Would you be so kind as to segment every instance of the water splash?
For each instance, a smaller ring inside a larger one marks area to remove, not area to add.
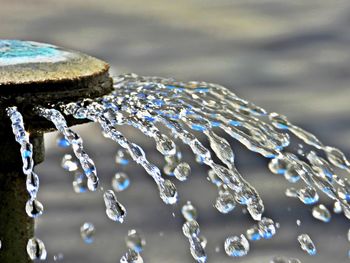
[[[77,119],[87,119],[100,125],[104,136],[111,139],[123,148],[117,152],[116,163],[123,166],[129,163],[128,157],[143,167],[156,183],[160,197],[167,204],[175,204],[178,200],[178,194],[175,186],[170,180],[163,178],[161,170],[149,161],[143,149],[128,139],[118,130],[119,126],[127,125],[136,128],[155,142],[157,151],[162,154],[165,162],[164,173],[183,181],[188,178],[191,168],[186,162],[182,161],[181,152],[173,140],[178,140],[189,147],[199,163],[209,168],[208,177],[218,190],[218,197],[214,205],[221,213],[227,213],[237,206],[244,206],[254,220],[259,222],[245,232],[249,240],[257,240],[261,238],[270,238],[275,235],[276,230],[274,222],[264,216],[265,206],[258,192],[237,169],[235,163],[235,153],[228,140],[219,135],[221,131],[240,143],[250,150],[270,160],[268,166],[272,173],[283,176],[290,184],[298,183],[298,189],[290,187],[285,191],[287,196],[297,198],[304,204],[309,205],[317,203],[319,199],[319,194],[323,193],[334,202],[335,211],[350,219],[350,182],[345,176],[338,174],[338,168],[350,173],[350,164],[343,152],[336,148],[326,145],[311,133],[293,124],[284,116],[277,113],[270,113],[258,106],[239,97],[220,85],[202,82],[179,82],[175,80],[155,77],[144,77],[133,74],[127,74],[114,78],[114,89],[110,94],[93,100],[86,99],[65,104],[54,105],[50,108],[39,106],[35,108],[37,114],[51,121],[62,134],[57,143],[62,147],[71,146],[87,178],[87,183],[83,179],[72,159],[65,158],[64,164],[67,170],[76,171],[73,183],[75,192],[86,192],[86,185],[92,191],[97,190],[99,181],[94,163],[84,150],[81,137],[68,127],[63,114],[72,116]],[[27,191],[35,199],[39,186],[39,177],[33,172],[32,147],[25,131],[22,117],[15,107],[9,107],[7,112],[11,120],[15,138],[20,145],[23,162],[23,171],[27,176]],[[189,239],[193,258],[202,263],[206,260],[203,241],[200,236],[195,209],[188,204],[182,209],[186,221],[183,226],[184,233]],[[123,222],[127,211],[117,199],[113,191],[109,190],[104,194],[107,216],[115,221]],[[227,241],[227,248],[231,255],[235,254],[232,244],[239,244],[237,255],[247,253],[247,239],[244,235],[233,237]],[[115,191],[125,189],[128,180],[123,176],[114,177],[113,187]],[[328,213],[320,206],[315,206],[313,213],[316,218],[324,221],[329,218]],[[287,148],[295,137],[304,142],[298,146],[303,152],[295,154]],[[141,257],[130,250],[123,258],[124,262],[137,262]],[[298,239],[302,246],[313,252],[307,235],[301,235]],[[197,138],[196,133],[200,133],[210,141],[208,148]],[[158,127],[165,128],[165,132]]]

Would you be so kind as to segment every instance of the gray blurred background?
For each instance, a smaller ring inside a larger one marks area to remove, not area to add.
[[[133,72],[142,75],[172,76],[182,80],[200,80],[219,83],[231,88],[237,94],[267,109],[285,114],[294,122],[317,134],[323,142],[341,148],[350,156],[350,80],[350,1],[301,0],[289,1],[265,0],[179,0],[175,1],[149,0],[52,1],[42,0],[23,1],[13,0],[0,0],[0,38],[12,38],[47,42],[82,51],[108,61],[114,74]],[[155,184],[140,168],[133,165],[125,169],[132,181],[131,187],[117,196],[128,209],[128,217],[123,225],[111,222],[105,215],[101,193],[75,194],[72,189],[72,177],[59,166],[64,151],[55,146],[55,133],[46,136],[47,153],[45,162],[37,167],[41,180],[39,199],[45,204],[45,213],[37,222],[37,236],[45,242],[49,254],[48,262],[53,262],[54,255],[63,254],[63,262],[117,262],[126,250],[124,239],[128,229],[135,228],[144,234],[147,242],[143,256],[146,262],[192,262],[187,239],[181,233],[182,218],[179,212],[179,206],[173,208],[165,205],[160,201]],[[207,250],[210,262],[268,262],[274,256],[298,257],[302,262],[349,262],[348,253],[350,244],[345,237],[350,224],[342,215],[333,215],[332,221],[327,224],[314,220],[311,215],[311,208],[301,205],[299,201],[284,197],[284,191],[288,185],[284,179],[268,172],[266,160],[255,154],[249,152],[234,141],[230,140],[235,150],[238,167],[247,180],[257,187],[266,205],[266,215],[275,219],[282,225],[274,239],[251,243],[250,255],[241,259],[228,258],[223,251],[224,237],[241,233],[254,222],[237,207],[233,213],[222,217],[212,206],[216,197],[216,189],[206,181],[206,169],[194,164],[191,179],[185,183],[176,182],[180,195],[180,205],[190,199],[199,211],[199,221],[202,232],[208,239]],[[94,158],[105,188],[110,188],[110,181],[114,173],[120,169],[113,161],[118,147],[100,135],[99,128],[93,125],[84,125],[75,129],[83,136],[88,151]],[[144,146],[150,160],[162,166],[161,159],[154,150],[154,144],[132,129],[121,129],[129,138]],[[301,250],[296,240],[297,235],[306,232],[313,238],[318,250],[318,255],[314,257],[307,256]],[[86,221],[94,223],[97,231],[94,244],[87,245],[80,239],[79,227]],[[180,146],[187,160],[192,163],[193,159],[187,147]],[[297,218],[301,220],[301,227],[296,225]],[[325,201],[327,207],[332,208],[332,203]]]

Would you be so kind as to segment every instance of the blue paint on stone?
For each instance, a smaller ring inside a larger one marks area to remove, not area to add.
[[[33,57],[40,56],[48,56],[46,57],[54,56],[58,55],[59,51],[54,46],[41,44],[39,45],[35,43],[31,42],[16,40],[0,40],[0,57],[3,58]]]
[[[71,53],[66,51],[61,50],[57,47],[52,45],[34,42],[29,41],[13,40],[0,40],[0,66],[20,64],[29,63],[52,63],[60,61],[66,60]]]

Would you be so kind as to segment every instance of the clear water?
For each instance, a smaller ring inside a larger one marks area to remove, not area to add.
[[[172,205],[177,204],[179,196],[174,183],[164,176],[162,172],[180,181],[188,181],[191,171],[190,166],[181,160],[182,156],[175,140],[189,146],[196,158],[197,162],[208,167],[208,180],[216,186],[219,194],[214,206],[222,213],[228,213],[238,206],[243,207],[257,223],[250,228],[241,230],[246,234],[228,237],[225,243],[225,250],[229,256],[244,256],[249,252],[249,241],[272,238],[278,230],[273,219],[264,217],[265,207],[264,202],[257,191],[239,171],[236,166],[234,151],[228,141],[219,134],[223,133],[239,142],[251,151],[261,155],[269,160],[268,166],[272,173],[284,177],[292,186],[285,191],[287,196],[299,199],[304,205],[315,205],[312,213],[315,218],[327,223],[331,218],[329,210],[317,204],[321,192],[334,202],[334,213],[342,213],[350,220],[350,184],[346,174],[350,172],[350,163],[339,149],[324,144],[314,135],[290,122],[287,117],[276,113],[269,113],[262,108],[237,96],[220,85],[202,82],[180,82],[175,80],[155,77],[142,77],[131,73],[114,78],[114,91],[104,97],[73,102],[48,108],[39,105],[34,109],[37,114],[52,122],[62,135],[58,142],[62,147],[72,147],[76,160],[71,156],[65,156],[62,165],[69,171],[74,173],[73,188],[77,192],[101,190],[95,164],[84,149],[81,137],[67,126],[65,116],[69,115],[79,119],[87,119],[100,125],[103,135],[120,145],[123,150],[116,155],[116,162],[125,166],[132,160],[141,166],[151,177],[156,185],[161,199],[165,204]],[[25,129],[22,116],[14,106],[7,109],[11,122],[16,141],[20,144],[23,163],[23,171],[27,178],[27,190],[34,205],[39,186],[39,177],[33,172],[32,147]],[[196,261],[204,263],[207,259],[203,238],[200,233],[195,210],[187,203],[182,211],[186,220],[183,226],[183,231],[190,244],[190,252]],[[158,152],[164,157],[164,167],[161,169],[149,161],[143,149],[128,139],[118,130],[118,126],[132,126],[154,141]],[[107,218],[122,223],[126,219],[126,208],[121,204],[112,190],[103,192]],[[301,248],[311,254],[317,253],[313,243],[307,234],[298,237]],[[128,186],[127,176],[118,175],[111,184],[116,192]],[[137,262],[139,257],[138,252],[127,251],[122,262]],[[198,133],[208,139],[209,148],[200,142]],[[295,152],[290,146],[293,141],[302,141]],[[28,216],[34,216],[31,211]]]

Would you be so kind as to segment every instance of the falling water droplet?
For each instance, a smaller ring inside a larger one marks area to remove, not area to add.
[[[253,227],[247,229],[246,231],[246,235],[249,240],[254,241],[260,240],[261,238],[258,227],[257,226],[253,226]]]
[[[129,164],[129,159],[127,157],[126,151],[123,149],[119,150],[118,150],[116,155],[115,160],[116,163],[124,166]]]
[[[127,247],[137,253],[141,253],[142,252],[144,247],[146,244],[146,242],[144,238],[134,229],[128,231],[128,235],[125,238],[125,242]]]
[[[261,219],[258,224],[258,228],[260,236],[264,238],[265,239],[269,239],[273,236],[274,236],[276,232],[276,228],[275,227],[274,222],[272,219],[264,217],[264,218]]]
[[[347,234],[347,238],[350,243],[350,229],[349,229]]]
[[[188,202],[183,206],[181,210],[182,214],[187,221],[196,220],[197,218],[197,211],[195,207],[194,207],[190,201],[186,201]]]
[[[29,217],[36,218],[42,215],[43,211],[43,206],[38,200],[34,199],[29,199],[26,204],[25,208],[26,212]]]
[[[177,165],[174,171],[174,174],[177,179],[181,181],[183,181],[187,180],[188,176],[190,175],[191,169],[189,164],[184,162],[182,162]]]
[[[56,142],[58,147],[64,148],[68,148],[70,145],[69,141],[61,134],[60,133],[57,137]]]
[[[316,203],[319,199],[319,197],[315,189],[311,187],[305,187],[307,188],[303,188],[298,191],[298,196],[299,200],[303,202],[303,203],[308,205]]]
[[[117,192],[120,192],[128,188],[130,184],[130,180],[128,176],[124,173],[123,172],[119,172],[115,174],[112,180],[112,185],[113,189]]]
[[[126,216],[126,210],[124,206],[118,201],[113,191],[111,190],[109,190],[105,192],[103,196],[106,208],[106,213],[109,218],[113,221],[117,221],[121,223],[123,223]]]
[[[160,196],[164,203],[169,204],[174,204],[177,202],[178,198],[178,196],[176,188],[174,184],[169,180],[164,180],[164,182],[159,185],[160,195]]]
[[[244,256],[248,254],[250,248],[249,243],[245,236],[242,234],[239,236],[234,236],[226,238],[224,245],[225,250],[226,254],[232,257],[240,257]]]
[[[317,253],[316,248],[313,242],[309,236],[310,235],[304,234],[302,234],[297,237],[299,244],[300,242],[301,249],[308,253],[310,255],[315,255]]]
[[[80,231],[81,237],[85,244],[90,244],[94,242],[95,228],[93,224],[91,223],[86,222],[80,227]]]
[[[318,204],[320,205],[313,207],[312,213],[313,217],[321,221],[325,222],[329,222],[331,219],[331,214],[327,208],[322,204]]]
[[[236,204],[234,196],[229,192],[227,191],[224,192],[219,194],[219,195],[216,200],[215,207],[220,213],[226,214],[230,212],[234,209]]]
[[[302,220],[298,219],[297,218],[296,223],[297,226],[301,226],[301,221]]]
[[[73,158],[71,154],[65,154],[63,158],[62,159],[61,165],[63,169],[68,170],[66,171],[72,172],[78,170],[78,164],[77,162],[73,160]]]
[[[144,262],[140,254],[139,254],[134,251],[129,249],[127,253],[120,259],[120,263],[142,263]]]
[[[74,174],[74,179],[72,183],[74,192],[77,193],[82,193],[87,192],[88,188],[87,184],[88,182],[87,178],[84,173],[78,170]]]
[[[34,238],[29,239],[27,245],[26,249],[28,255],[31,260],[46,260],[47,254],[44,243],[39,239],[34,237]]]

